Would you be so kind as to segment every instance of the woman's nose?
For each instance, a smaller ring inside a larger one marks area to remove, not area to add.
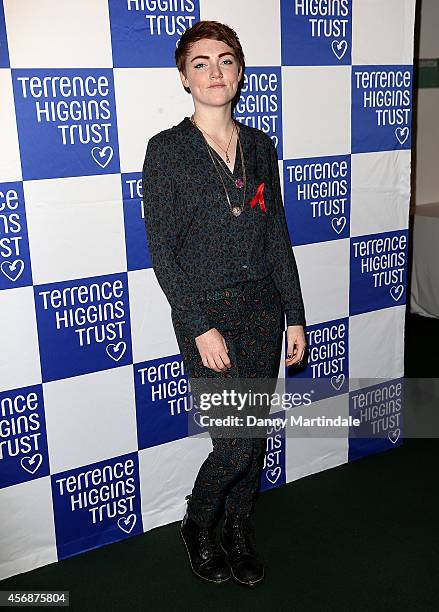
[[[220,67],[218,66],[213,66],[211,70],[211,78],[213,77],[217,78],[222,77],[222,73]]]

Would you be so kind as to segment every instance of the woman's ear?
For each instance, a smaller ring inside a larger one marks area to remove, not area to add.
[[[189,84],[187,79],[183,72],[179,71],[180,78],[182,83],[185,88],[189,87]]]
[[[190,88],[189,87],[189,83],[187,79],[184,74],[180,71],[179,70],[179,75],[183,86],[186,92],[190,94],[191,92]]]

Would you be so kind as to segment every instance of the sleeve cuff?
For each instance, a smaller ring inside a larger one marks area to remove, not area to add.
[[[195,317],[193,312],[179,309],[174,309],[175,316],[181,323],[183,327],[185,332],[194,338],[206,332],[213,327],[207,318],[203,313],[197,314]]]
[[[290,309],[292,310],[286,310],[286,318],[287,326],[300,325],[304,327],[306,326],[306,322],[305,317],[303,311],[299,312],[295,309]]]

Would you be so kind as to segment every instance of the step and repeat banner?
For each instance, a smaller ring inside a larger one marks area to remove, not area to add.
[[[308,413],[324,405],[361,423],[361,429],[348,425],[340,436],[291,435],[287,427],[270,428],[261,491],[401,444],[403,437],[401,412],[410,183],[414,0],[75,0],[4,0],[0,7],[0,232],[0,505],[1,527],[0,579],[181,520],[197,471],[212,447],[208,435],[188,436],[188,417],[194,406],[171,321],[170,308],[151,267],[142,209],[141,174],[148,138],[192,115],[192,98],[183,90],[174,61],[174,48],[184,30],[202,18],[225,22],[237,31],[247,59],[245,82],[234,118],[269,133],[277,147],[287,221],[301,279],[307,319],[308,358],[304,367],[285,372],[282,354],[279,375],[285,382],[325,380]],[[272,414],[283,415],[295,409],[283,405]]]

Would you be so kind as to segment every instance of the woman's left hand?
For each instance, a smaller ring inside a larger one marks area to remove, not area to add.
[[[304,329],[302,325],[293,325],[287,327],[287,350],[285,362],[286,367],[295,364],[300,363],[303,358],[307,343],[306,342]],[[291,354],[291,358],[287,356]]]

